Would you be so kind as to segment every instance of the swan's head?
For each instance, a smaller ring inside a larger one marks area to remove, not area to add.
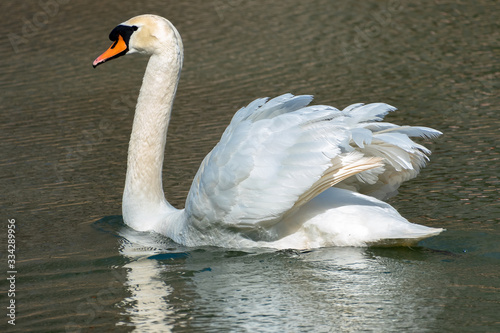
[[[162,17],[154,15],[142,15],[131,18],[127,21],[120,24],[113,29],[109,35],[109,39],[113,42],[109,49],[99,56],[93,63],[94,68],[98,65],[126,54],[137,53],[141,53],[149,55],[170,52],[182,53],[182,41],[178,32],[175,28],[169,21]]]

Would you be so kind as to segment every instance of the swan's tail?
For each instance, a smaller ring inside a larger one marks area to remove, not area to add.
[[[439,235],[439,234],[447,229],[440,228],[433,228],[420,225],[414,224],[413,230],[405,235],[399,235],[394,238],[386,238],[379,240],[367,243],[368,246],[415,246],[421,240]]]

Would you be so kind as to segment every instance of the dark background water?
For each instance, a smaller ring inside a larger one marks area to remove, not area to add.
[[[0,261],[1,313],[0,329],[12,331],[180,331],[246,332],[428,331],[500,331],[500,296],[499,113],[499,5],[497,1],[326,1],[250,1],[228,0],[200,1],[45,1],[2,1],[0,8],[4,34],[0,42],[0,166],[1,204]],[[417,179],[406,183],[391,203],[412,222],[448,229],[442,235],[422,242],[418,248],[331,248],[309,252],[252,250],[238,251],[210,248],[186,249],[162,237],[134,232],[124,227],[120,216],[128,140],[136,99],[146,63],[144,56],[129,56],[92,70],[91,62],[109,46],[108,33],[115,25],[143,12],[165,16],[175,24],[183,38],[186,58],[167,141],[164,183],[166,196],[173,205],[182,207],[193,176],[203,157],[214,145],[235,111],[255,98],[285,93],[314,94],[316,102],[341,108],[356,102],[386,102],[400,109],[386,118],[396,123],[429,126],[446,133],[439,139],[425,144],[433,150],[432,161]],[[7,325],[8,288],[8,219],[16,219],[16,326]]]

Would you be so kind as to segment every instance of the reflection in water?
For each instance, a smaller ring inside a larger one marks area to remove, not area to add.
[[[158,332],[170,330],[173,326],[167,324],[172,316],[173,312],[164,299],[171,293],[172,288],[159,279],[160,268],[158,263],[154,261],[146,259],[140,259],[123,266],[128,269],[127,278],[128,280],[126,285],[131,294],[130,297],[124,300],[127,305],[125,314],[130,317],[130,324],[134,325],[136,329],[141,332]]]
[[[123,227],[118,234],[122,235],[120,253],[126,258],[131,260],[123,267],[127,269],[127,279],[125,286],[131,295],[123,301],[123,306],[126,310],[123,314],[129,318],[129,322],[122,321],[117,325],[133,325],[136,331],[143,332],[170,332],[173,327],[171,323],[174,315],[172,308],[167,302],[167,298],[172,292],[172,287],[161,280],[160,274],[162,270],[161,264],[156,260],[150,259],[150,256],[158,254],[160,243],[154,243],[150,234],[140,233],[126,227]]]
[[[442,279],[438,270],[423,259],[426,254],[421,250],[397,249],[388,250],[359,248],[345,248],[323,249],[308,252],[252,250],[248,252],[209,248],[192,250],[188,253],[172,249],[173,244],[161,236],[137,232],[125,227],[119,231],[122,245],[120,253],[130,261],[124,266],[128,271],[125,285],[130,295],[122,303],[124,317],[118,325],[134,326],[137,332],[168,332],[175,328],[184,327],[197,330],[214,331],[223,327],[229,330],[254,332],[272,328],[282,332],[297,329],[327,332],[332,330],[355,331],[384,327],[385,331],[432,328],[434,320],[442,310],[443,306],[436,283]]]

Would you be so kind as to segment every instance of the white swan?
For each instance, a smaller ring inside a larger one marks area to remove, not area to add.
[[[396,193],[400,183],[415,177],[428,158],[429,150],[413,141],[408,137],[436,137],[442,133],[431,128],[402,126],[381,121],[384,115],[396,109],[384,103],[352,105],[341,111],[333,107],[320,105],[308,106],[313,96],[295,96],[287,94],[271,99],[257,99],[237,112],[216,146],[204,159],[194,179],[183,210],[176,209],[166,201],[162,187],[162,167],[168,125],[183,60],[183,45],[179,33],[167,19],[153,15],[141,15],[124,22],[113,29],[109,36],[114,44],[93,62],[93,67],[125,54],[142,53],[150,56],[138,99],[129,147],[127,171],[122,208],[124,222],[134,229],[161,233],[184,245],[197,246],[296,248],[302,249],[329,246],[362,246],[379,243],[406,244],[439,234],[443,230],[410,223],[388,204],[381,201]]]

